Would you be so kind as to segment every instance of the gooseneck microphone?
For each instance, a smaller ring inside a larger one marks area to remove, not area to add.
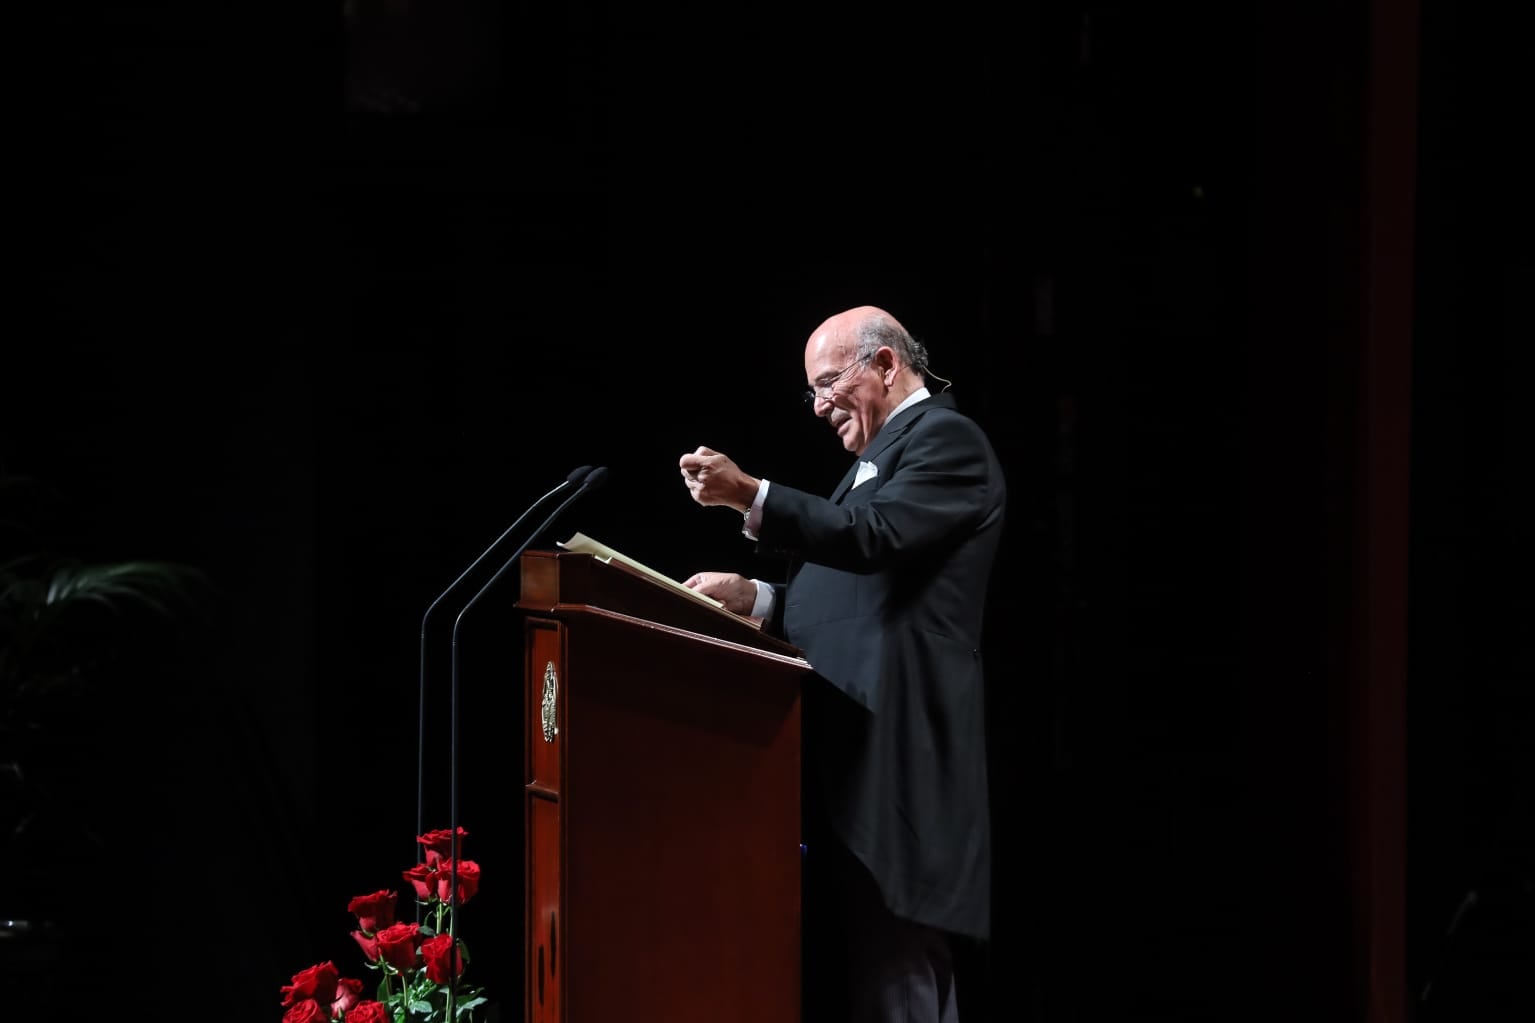
[[[583,486],[593,472],[593,466],[583,465],[571,471],[563,481],[537,499],[428,606],[422,617],[418,693],[418,708],[417,835],[425,833],[424,810],[425,764],[426,680],[426,646],[428,621],[439,605],[462,584],[489,555],[504,543],[534,511],[543,506],[555,495],[569,488]],[[418,847],[418,864],[425,850]],[[456,858],[456,829],[454,833],[454,854]],[[548,525],[547,519],[540,531]]]
[[[458,902],[457,870],[458,864],[458,794],[459,650],[458,635],[464,616],[501,578],[520,558],[524,551],[548,529],[568,507],[584,494],[603,485],[608,474],[607,467],[597,467],[586,473],[579,483],[540,524],[520,543],[512,554],[463,606],[456,617],[452,628],[450,699],[450,812],[449,829],[453,853],[450,868],[450,939],[456,949],[456,913]],[[451,974],[448,989],[447,1018],[453,1019],[456,991],[456,974]],[[573,472],[567,482],[573,481],[577,474]]]
[[[571,486],[583,484],[594,471],[592,466],[582,465],[571,471],[564,480],[539,498],[523,512],[515,522],[510,526],[434,600],[423,615],[422,629],[424,633],[428,619],[437,606],[451,593],[514,531],[525,521],[532,512],[543,505],[554,495]]]
[[[454,635],[457,635],[458,621],[518,560],[527,547],[550,527],[566,508],[587,491],[597,489],[605,483],[608,471],[605,467],[597,467],[590,472],[575,490],[560,503],[532,533],[517,548],[511,556],[466,604],[461,610],[454,626]]]

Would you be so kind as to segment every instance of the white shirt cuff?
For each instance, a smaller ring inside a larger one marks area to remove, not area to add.
[[[760,580],[752,580],[757,589],[757,596],[753,607],[750,613],[751,617],[765,619],[770,617],[773,609],[774,599],[774,592],[771,585]]]
[[[758,540],[757,532],[760,527],[762,518],[762,508],[769,486],[768,480],[761,479],[753,503],[744,515],[743,535],[753,540]]]

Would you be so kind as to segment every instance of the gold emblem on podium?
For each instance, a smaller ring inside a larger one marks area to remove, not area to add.
[[[544,670],[541,709],[542,732],[545,743],[553,742],[558,732],[556,711],[557,677],[553,661],[548,661]]]

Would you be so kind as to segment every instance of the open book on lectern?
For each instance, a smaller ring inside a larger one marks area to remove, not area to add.
[[[714,608],[731,617],[745,621],[761,628],[761,620],[736,614],[726,609],[722,602],[685,586],[681,583],[577,531],[569,540],[556,543],[561,549],[588,554],[605,563],[617,562],[693,600]]]

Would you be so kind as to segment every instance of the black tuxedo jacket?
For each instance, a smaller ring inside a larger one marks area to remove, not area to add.
[[[895,915],[960,934],[986,938],[990,922],[990,848],[981,637],[986,595],[1003,525],[1006,493],[1002,469],[984,432],[943,394],[925,399],[886,422],[859,460],[874,464],[878,473],[855,487],[857,462],[828,499],[771,483],[757,532],[760,543],[791,556],[789,582],[777,589],[772,627],[801,649],[826,686],[807,689],[805,731],[807,802],[819,806],[836,837],[868,867]]]

